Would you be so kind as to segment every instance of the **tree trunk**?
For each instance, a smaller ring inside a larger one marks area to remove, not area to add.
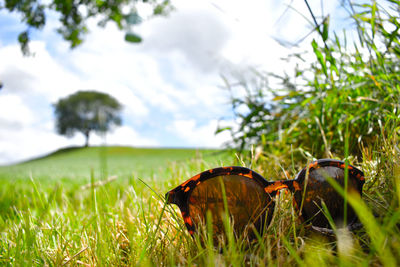
[[[89,138],[90,132],[88,129],[87,132],[86,130],[84,134],[85,136],[85,140],[86,138],[85,143],[85,147],[88,147],[89,145]]]

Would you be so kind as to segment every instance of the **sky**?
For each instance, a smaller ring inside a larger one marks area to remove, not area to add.
[[[214,135],[218,125],[231,125],[234,120],[227,90],[223,88],[222,75],[244,75],[254,69],[265,71],[282,72],[288,69],[288,65],[280,59],[297,50],[311,50],[310,41],[316,36],[311,35],[297,47],[282,47],[276,39],[294,43],[306,35],[311,29],[309,22],[295,11],[308,15],[304,1],[253,0],[249,1],[209,1],[177,0],[172,2],[175,9],[168,17],[159,17],[146,20],[134,29],[144,38],[140,45],[124,42],[124,32],[120,31],[111,22],[104,28],[97,27],[95,21],[89,21],[89,31],[83,44],[73,50],[55,31],[58,22],[55,17],[50,16],[46,27],[42,30],[33,32],[30,47],[35,56],[27,57],[22,55],[17,39],[18,34],[25,28],[17,14],[0,11],[0,80],[3,84],[0,94],[0,164],[9,164],[42,155],[63,147],[84,145],[84,136],[78,133],[70,139],[55,132],[54,102],[79,90],[95,90],[113,95],[124,107],[122,114],[123,125],[115,129],[104,137],[93,135],[90,140],[90,145],[126,145],[138,147],[167,147],[218,148],[231,139],[229,133]],[[333,27],[343,27],[343,14],[337,12],[339,3],[332,1],[311,1],[317,14],[330,14]],[[144,14],[152,10],[145,7],[140,7]],[[293,8],[286,9],[290,3]]]

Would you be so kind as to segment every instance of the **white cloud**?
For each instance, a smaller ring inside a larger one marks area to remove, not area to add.
[[[208,72],[213,72],[218,71],[218,67],[221,60],[221,52],[226,44],[230,37],[230,29],[214,12],[210,12],[210,9],[198,8],[186,8],[183,12],[179,12],[179,9],[168,18],[160,18],[154,21],[151,26],[154,29],[151,34],[145,35],[143,46],[143,50],[154,51],[160,54],[170,53],[177,51],[183,55],[187,62],[197,69],[197,71]]]
[[[2,134],[2,129],[11,128],[17,130],[27,124],[30,124],[34,122],[34,118],[31,111],[24,105],[20,97],[16,95],[3,95],[0,99],[0,137]]]
[[[62,146],[84,144],[84,138],[79,134],[70,139],[56,135],[54,129],[52,103],[78,90],[97,90],[111,94],[124,105],[123,120],[126,124],[107,135],[107,143],[140,146],[169,146],[169,139],[184,146],[215,147],[230,139],[229,133],[214,135],[218,123],[217,118],[230,117],[229,94],[217,86],[223,83],[218,75],[225,72],[246,75],[248,66],[254,66],[267,71],[281,71],[288,67],[278,59],[292,51],[282,47],[269,37],[275,35],[297,41],[307,31],[306,21],[290,12],[279,21],[279,26],[275,23],[284,10],[286,5],[278,1],[253,0],[249,3],[227,0],[214,2],[175,0],[177,10],[168,17],[151,20],[135,28],[145,38],[142,44],[134,45],[124,41],[124,34],[111,23],[104,28],[97,28],[95,20],[90,22],[90,31],[83,45],[73,50],[54,33],[54,26],[58,23],[54,16],[42,33],[37,33],[38,40],[31,43],[31,51],[35,53],[35,57],[23,57],[17,44],[4,45],[0,39],[0,78],[5,87],[0,91],[0,164],[46,153]],[[303,2],[286,0],[302,10],[306,7]],[[325,6],[325,13],[333,12],[335,5],[330,3]],[[94,134],[91,144],[100,144],[104,141]],[[4,26],[8,30],[19,31],[21,27],[14,25]],[[305,42],[304,49],[310,42]]]
[[[115,96],[125,107],[124,112],[126,116],[142,117],[148,115],[148,109],[130,88],[117,82],[112,83],[112,76],[100,76],[88,78],[84,75],[75,73],[60,61],[51,56],[44,43],[40,41],[31,42],[31,48],[35,53],[35,57],[22,57],[18,44],[0,47],[0,57],[2,61],[0,68],[0,76],[4,86],[0,93],[0,145],[1,149],[0,158],[0,163],[5,163],[41,155],[63,146],[74,145],[80,145],[84,143],[84,138],[78,134],[71,140],[57,135],[54,130],[53,113],[51,104],[56,102],[60,98],[82,89],[99,89]],[[110,136],[110,140],[123,140],[126,144],[128,134],[132,134],[133,139],[141,141],[135,144],[155,145],[154,141],[140,137],[137,133],[118,130]],[[119,80],[114,77],[114,82]]]
[[[39,125],[25,126],[16,131],[11,128],[2,129],[0,136],[0,145],[1,149],[0,158],[0,164],[4,164],[30,158],[36,157],[42,155],[44,155],[49,152],[68,145],[81,145],[79,138],[68,139],[57,135],[53,132],[46,129],[46,125]]]
[[[118,128],[117,128],[111,132],[106,135],[105,138],[98,135],[92,135],[90,143],[92,145],[100,145],[104,144],[111,145],[121,145],[141,147],[155,147],[160,145],[158,141],[141,135],[136,131],[132,128],[128,126],[123,126]]]
[[[186,141],[184,142],[190,146],[197,147],[202,147],[215,148],[219,147],[224,143],[230,140],[230,135],[228,132],[224,132],[217,135],[214,134],[217,129],[218,125],[218,121],[214,119],[215,120],[210,120],[207,124],[203,125],[198,125],[194,119],[190,119],[186,120],[175,120],[172,126],[167,129]]]
[[[31,96],[34,94],[43,96],[47,100],[52,102],[56,100],[61,96],[71,93],[79,84],[79,80],[62,66],[62,62],[58,62],[47,52],[44,41],[34,41],[30,44],[36,55],[32,57],[23,57],[18,44],[0,47],[0,57],[2,60],[0,67],[0,72],[4,85],[3,90],[9,93],[19,93],[19,91],[23,91],[25,95]]]

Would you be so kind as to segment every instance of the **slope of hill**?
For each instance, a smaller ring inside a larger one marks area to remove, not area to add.
[[[105,177],[113,175],[142,177],[151,176],[160,169],[164,169],[176,162],[189,161],[195,158],[203,158],[205,161],[214,162],[222,161],[227,158],[227,153],[217,150],[180,149],[164,148],[138,148],[118,146],[110,147],[73,147],[61,149],[45,156],[17,164],[13,165],[0,167],[0,178],[15,179],[25,179],[31,177],[35,179],[87,179],[93,170],[96,177]]]

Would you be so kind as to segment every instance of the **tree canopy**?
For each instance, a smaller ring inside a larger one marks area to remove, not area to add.
[[[90,132],[104,133],[110,130],[113,126],[117,126],[121,125],[122,119],[121,121],[120,112],[123,106],[114,98],[107,94],[94,91],[78,91],[78,92],[60,100],[54,105],[55,109],[56,123],[56,129],[59,134],[68,136],[68,137],[72,136],[77,132],[81,132],[86,138],[85,146],[89,145]]]
[[[63,0],[52,0],[48,1],[32,0],[5,0],[2,4],[0,1],[0,10],[5,9],[11,12],[15,12],[21,14],[21,21],[28,27],[18,35],[18,40],[21,46],[21,49],[24,54],[29,54],[30,29],[41,29],[45,26],[47,18],[50,12],[55,13],[59,15],[59,19],[61,26],[56,30],[65,40],[69,42],[72,49],[83,42],[84,35],[88,32],[87,23],[88,19],[95,17],[99,19],[98,26],[105,26],[107,22],[111,21],[115,22],[119,29],[126,31],[125,40],[132,42],[141,42],[141,37],[132,32],[132,26],[141,23],[142,19],[136,7],[139,2],[145,3],[153,7],[153,15],[159,15],[168,13],[172,8],[169,0],[85,0],[81,1],[71,0],[67,1]]]

